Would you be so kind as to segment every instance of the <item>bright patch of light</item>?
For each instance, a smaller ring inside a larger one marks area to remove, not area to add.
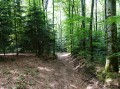
[[[54,70],[52,69],[51,69],[44,67],[38,67],[39,70],[45,71],[49,72]]]

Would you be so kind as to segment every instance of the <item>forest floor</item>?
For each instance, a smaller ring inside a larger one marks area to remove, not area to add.
[[[11,58],[11,60],[0,62],[0,89],[108,89],[102,86],[104,85],[100,84],[99,83],[99,82],[93,75],[86,72],[87,73],[81,73],[84,71],[82,71],[79,73],[76,72],[77,67],[74,67],[74,59],[70,57],[70,54],[68,53],[59,53],[58,55],[58,59],[48,59],[45,60],[41,58],[41,59],[32,54],[26,54],[17,56],[13,55],[8,55],[4,57],[9,58]]]

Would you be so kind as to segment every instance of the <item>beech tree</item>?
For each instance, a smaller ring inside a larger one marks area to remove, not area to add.
[[[117,52],[117,44],[118,46],[117,41],[117,26],[115,21],[113,22],[108,22],[107,25],[107,55],[105,69],[107,71],[111,71],[118,72],[119,71],[118,62],[118,57],[116,56]],[[115,17],[113,16],[116,16],[116,0],[106,0],[106,13],[107,19],[111,19]]]

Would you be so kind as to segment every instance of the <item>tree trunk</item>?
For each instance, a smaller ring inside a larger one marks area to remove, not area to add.
[[[71,53],[73,53],[73,42],[74,44],[73,39],[73,32],[74,26],[73,28],[74,24],[73,20],[72,21],[70,26],[71,26],[70,32],[71,38]],[[73,19],[74,11],[74,0],[72,0],[72,6],[71,11],[72,9],[71,14],[71,18]]]
[[[96,7],[95,12],[96,24],[96,34],[97,32],[97,1],[99,0],[96,0],[96,6],[95,4]]]
[[[92,28],[93,18],[94,6],[94,0],[92,0],[91,9],[91,14],[90,19],[91,17],[90,24],[89,36],[90,44],[90,60],[93,61],[94,60],[93,57],[93,51],[92,38]]]
[[[19,53],[18,50],[18,36],[17,29],[17,25],[16,12],[17,10],[16,9],[17,5],[15,5],[14,8],[14,23],[15,35],[16,48],[16,53],[17,57]],[[14,0],[14,4],[17,2]]]
[[[5,46],[3,49],[4,55],[5,57],[6,51]]]
[[[85,20],[83,20],[82,23],[83,35],[83,50],[85,50],[86,44],[86,43],[85,40],[86,42],[85,35],[85,30],[86,32],[85,24]],[[87,0],[81,0],[81,5],[82,11],[82,15],[85,19],[86,14],[85,16],[85,1]]]
[[[118,72],[119,71],[118,62],[118,57],[114,54],[117,53],[117,27],[115,22],[111,23],[108,23],[107,26],[107,56],[106,60],[105,71],[109,71]],[[106,5],[107,19],[108,19],[116,15],[116,0],[108,0],[106,1]]]
[[[53,1],[53,33],[54,37],[53,41],[54,39],[53,48],[53,55],[55,55],[55,35],[54,31],[55,33],[54,28],[54,0]]]

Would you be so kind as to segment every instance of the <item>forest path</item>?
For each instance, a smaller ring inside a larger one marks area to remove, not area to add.
[[[17,59],[15,61],[1,62],[0,63],[0,89],[94,89],[96,88],[85,87],[87,86],[87,82],[86,82],[81,79],[85,76],[81,76],[81,74],[77,74],[74,70],[72,62],[73,62],[73,58],[72,60],[69,53],[58,53],[58,60],[55,59],[55,60],[50,59],[49,61],[40,60],[39,58],[33,55],[29,56],[22,55],[17,57],[18,56],[7,56],[5,57],[9,57]],[[96,89],[98,89],[97,87]]]
[[[58,60],[59,60],[61,65],[57,66],[58,67],[57,70],[59,73],[59,75],[61,75],[60,79],[57,79],[61,81],[58,81],[59,85],[58,87],[60,87],[60,86],[62,87],[57,89],[86,89],[83,83],[84,83],[81,79],[79,75],[76,73],[75,72],[72,65],[71,64],[73,60],[73,58],[71,61],[70,53],[58,53]]]

